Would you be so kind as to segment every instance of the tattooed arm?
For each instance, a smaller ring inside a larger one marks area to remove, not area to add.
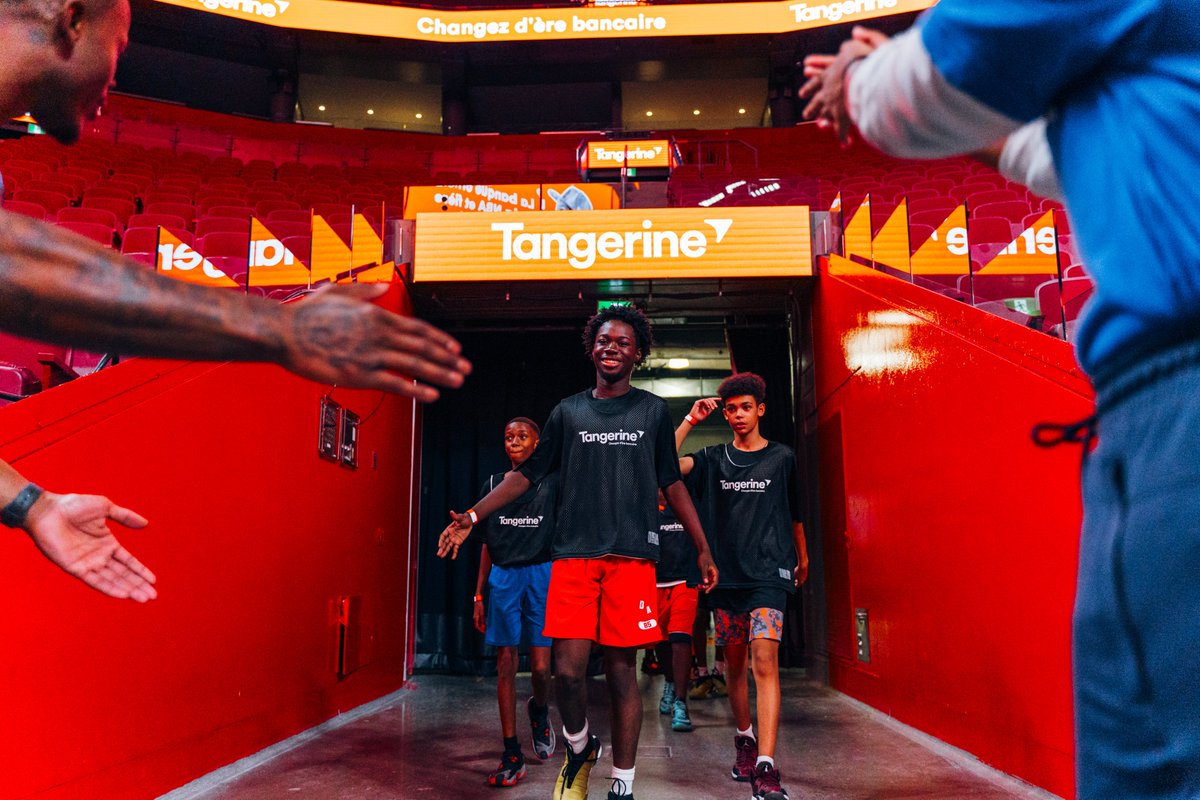
[[[387,290],[379,285],[352,285],[324,288],[301,302],[284,304],[164,278],[106,248],[51,225],[0,210],[0,328],[20,336],[100,351],[171,358],[273,362],[314,381],[351,387],[382,389],[428,402],[439,396],[431,384],[457,388],[471,369],[456,340],[428,323],[389,312],[369,302]]]

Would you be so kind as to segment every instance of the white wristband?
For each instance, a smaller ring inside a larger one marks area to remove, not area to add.
[[[478,520],[477,513],[472,509],[470,509],[466,512],[469,517],[471,521],[472,525],[477,524]]]
[[[696,420],[690,413],[685,416],[684,420],[691,425],[695,426]]]

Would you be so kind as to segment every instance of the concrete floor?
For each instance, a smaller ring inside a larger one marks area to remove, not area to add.
[[[520,800],[549,798],[560,762],[561,748],[547,764],[532,759],[527,726],[518,727],[529,764],[527,779],[509,790],[487,787],[484,776],[497,764],[501,747],[493,680],[421,674],[410,687],[170,793],[162,800],[257,800],[261,798],[310,798],[314,800],[485,798]],[[784,704],[777,762],[792,800],[951,800],[1046,800],[1052,796],[988,768],[966,754],[932,740],[806,678],[801,671],[786,670],[783,677]],[[635,788],[637,800],[748,799],[749,785],[731,781],[728,771],[733,759],[732,720],[727,700],[692,701],[691,714],[697,730],[688,734],[674,733],[657,709],[662,677],[641,676],[645,710]],[[602,677],[589,684],[590,725],[607,746],[594,773],[589,797],[605,799],[609,783],[607,698]],[[527,695],[528,676],[518,678],[519,698]]]

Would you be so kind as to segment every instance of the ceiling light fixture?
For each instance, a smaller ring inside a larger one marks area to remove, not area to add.
[[[744,108],[739,108],[738,113],[740,114],[744,114],[746,113],[746,109]]]
[[[367,109],[367,112],[365,112],[369,115],[373,115],[375,113],[373,109]]]
[[[318,107],[318,111],[324,112],[326,110],[326,106],[324,105],[319,105]]]
[[[651,111],[646,111],[646,115],[647,117],[651,117],[653,116],[653,112]]]
[[[689,359],[676,357],[677,358],[670,358],[667,363],[667,368],[679,370],[688,368],[690,364]]]
[[[418,113],[415,114],[415,118],[417,119],[421,119],[423,118],[423,114],[418,112]]]
[[[694,109],[692,113],[697,116],[701,113],[699,109]]]

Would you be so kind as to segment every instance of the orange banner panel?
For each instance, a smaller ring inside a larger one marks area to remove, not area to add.
[[[1023,275],[1044,274],[1057,274],[1059,270],[1057,238],[1056,228],[1052,211],[1048,211],[1011,243],[992,258],[987,264],[980,268],[979,273],[993,274],[1019,274]]]
[[[809,276],[812,272],[808,206],[712,208],[636,209],[571,213],[541,212],[502,215],[422,214],[417,219],[414,270],[414,281],[561,280],[631,278]]]
[[[262,287],[311,285],[311,274],[305,265],[258,219],[251,218],[251,243],[248,276],[248,285]]]
[[[156,271],[173,278],[202,285],[229,288],[242,288],[239,284],[203,257],[189,245],[184,243],[168,230],[160,226],[158,230],[158,241],[156,261]]]
[[[359,283],[389,283],[397,279],[397,275],[394,262],[389,262],[366,268],[352,274],[353,281]]]
[[[952,211],[942,223],[918,249],[911,258],[911,270],[913,275],[966,275],[970,273],[970,257],[966,210],[966,205],[961,205]]]
[[[673,166],[670,162],[670,141],[662,140],[597,141],[589,142],[587,148],[586,165],[589,170],[619,168],[623,166],[634,168],[666,167]]]
[[[403,215],[405,219],[415,219],[418,213],[461,212],[501,212],[551,210],[595,210],[619,208],[620,202],[615,190],[607,184],[580,183],[576,184],[532,184],[413,186],[407,190]]]
[[[783,33],[862,21],[927,9],[936,0],[839,0],[804,2],[781,0],[774,2],[718,3],[653,6],[448,10],[331,0],[157,0],[202,13],[206,12],[279,27],[448,43],[590,39]]]
[[[872,244],[872,260],[897,270],[908,272],[910,253],[907,201],[903,198],[874,238]]]
[[[353,220],[351,248],[352,252],[352,262],[355,267],[367,264],[380,264],[384,261],[383,252],[383,240],[375,231],[368,219],[363,214],[355,214]]]
[[[310,256],[312,281],[316,282],[328,279],[334,279],[351,268],[353,263],[351,248],[329,225],[320,215],[312,215],[312,251]]]
[[[846,257],[858,256],[869,261],[872,257],[872,231],[869,193],[864,199],[854,215],[845,223],[843,239],[843,248]]]

